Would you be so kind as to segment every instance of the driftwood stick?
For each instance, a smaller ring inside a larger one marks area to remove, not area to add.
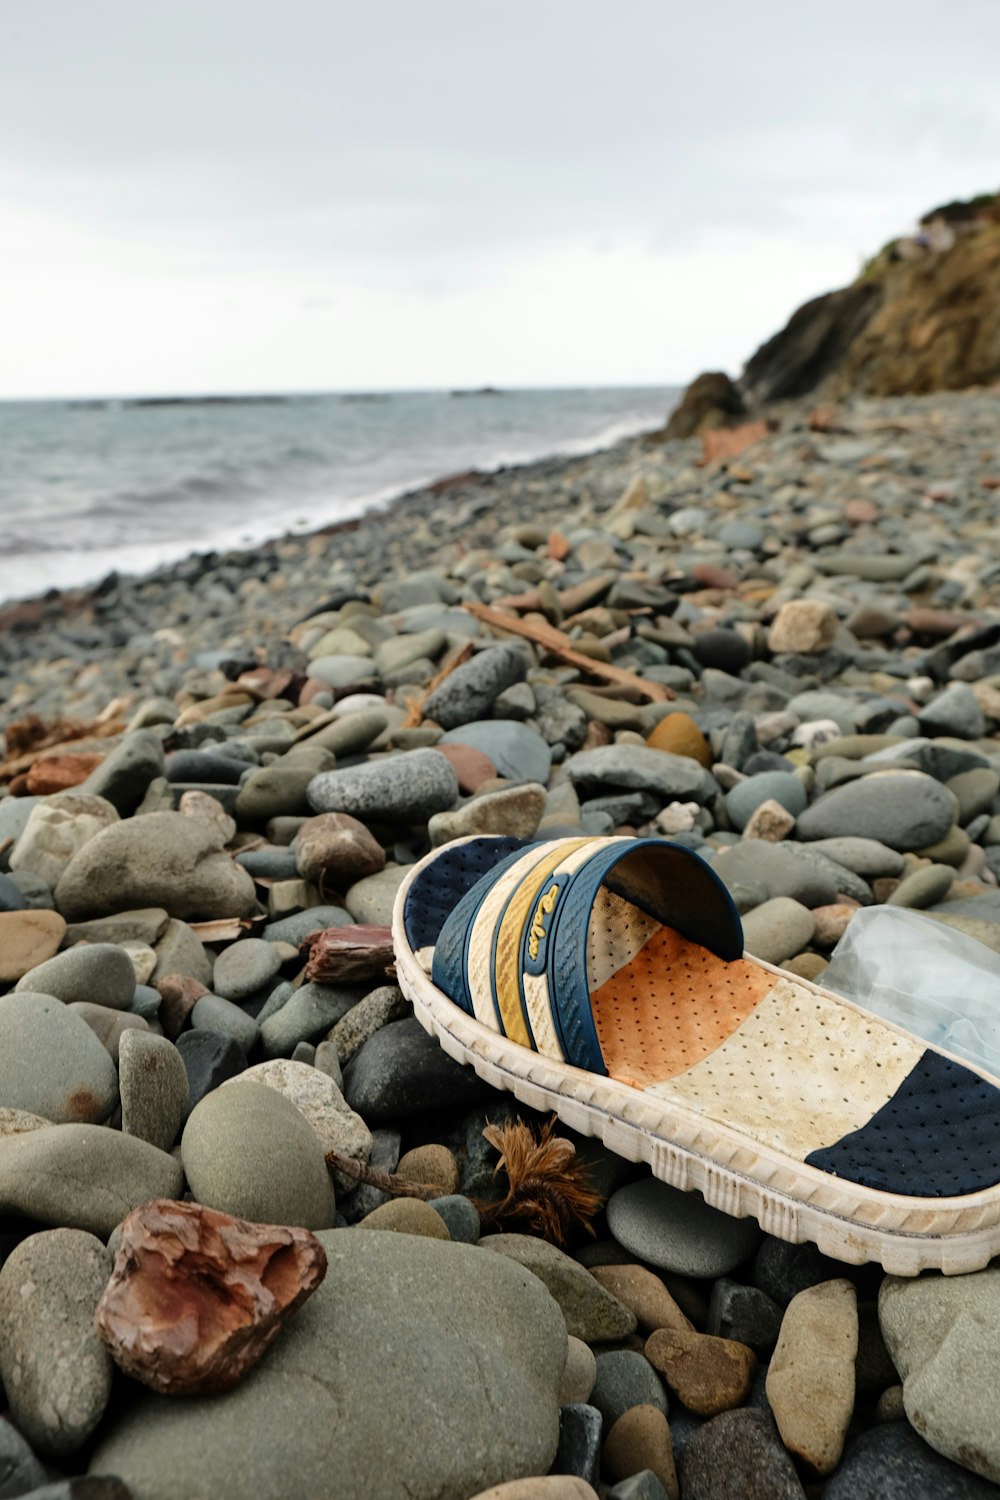
[[[593,659],[574,649],[571,640],[565,633],[546,623],[526,621],[490,606],[471,603],[466,603],[461,606],[476,618],[495,628],[527,639],[541,648],[591,676],[631,689],[643,698],[653,702],[667,702],[675,697],[673,691],[661,684],[645,680],[634,673]]]

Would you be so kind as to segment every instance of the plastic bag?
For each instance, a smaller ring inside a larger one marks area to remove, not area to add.
[[[870,1011],[1000,1077],[1000,956],[973,938],[906,908],[881,905],[857,911],[818,982]]]

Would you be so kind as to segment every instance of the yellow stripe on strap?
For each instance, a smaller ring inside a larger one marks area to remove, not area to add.
[[[593,837],[560,841],[523,879],[511,899],[503,918],[497,935],[494,980],[503,1029],[511,1040],[529,1048],[532,1044],[521,993],[520,948],[522,934],[548,879],[570,854],[594,842]]]
[[[545,857],[550,844],[533,846],[501,876],[489,891],[475,917],[468,945],[467,981],[476,1019],[493,1030],[499,1029],[493,1001],[493,971],[492,956],[494,931],[509,897],[529,875],[536,862]]]

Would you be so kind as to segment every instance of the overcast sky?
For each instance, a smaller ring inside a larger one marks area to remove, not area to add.
[[[736,370],[801,300],[852,279],[863,257],[937,201],[1000,186],[1000,0],[712,0],[502,0],[33,0],[0,5],[0,396],[405,387],[683,382],[706,366]]]

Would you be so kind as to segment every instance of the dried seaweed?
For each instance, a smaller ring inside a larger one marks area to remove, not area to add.
[[[554,1134],[556,1122],[554,1117],[544,1124],[538,1137],[525,1121],[499,1126],[487,1125],[482,1136],[501,1153],[493,1175],[506,1174],[508,1185],[506,1196],[494,1203],[477,1203],[484,1229],[525,1230],[559,1246],[565,1245],[572,1229],[578,1226],[594,1233],[590,1222],[601,1206],[601,1200],[590,1186],[585,1166],[575,1160],[575,1148],[569,1140]]]

